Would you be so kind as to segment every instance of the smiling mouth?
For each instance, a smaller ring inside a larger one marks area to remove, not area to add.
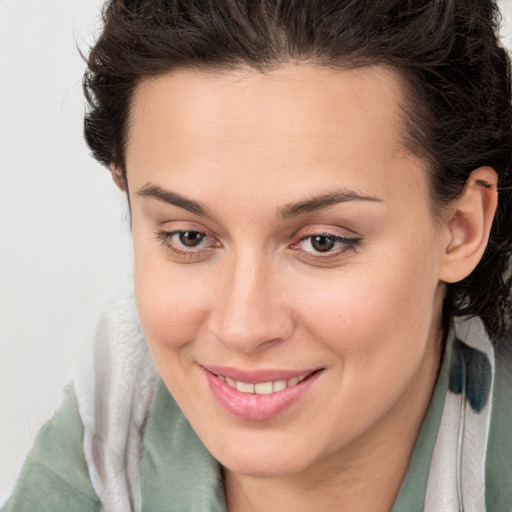
[[[201,367],[211,392],[219,404],[231,414],[246,421],[260,421],[269,420],[282,414],[304,397],[324,372],[325,368],[299,371],[281,370],[264,370],[249,372],[234,368],[214,367]]]
[[[279,380],[256,383],[250,383],[236,380],[223,375],[210,372],[233,389],[245,394],[268,395],[273,394],[295,386],[302,382],[321,370],[320,369],[286,380]]]

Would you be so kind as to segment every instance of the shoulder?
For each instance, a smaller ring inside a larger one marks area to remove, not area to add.
[[[510,434],[512,427],[512,363],[510,339],[497,343],[492,343],[481,320],[477,317],[458,317],[454,321],[456,337],[452,345],[450,367],[449,390],[446,396],[443,418],[437,437],[436,446],[439,450],[435,474],[438,478],[430,493],[435,502],[440,494],[440,488],[444,487],[449,501],[460,504],[461,496],[468,507],[493,512],[510,512],[512,504],[512,438]],[[449,459],[457,464],[446,464]]]
[[[88,512],[99,510],[100,504],[91,483],[82,446],[83,427],[79,414],[74,390],[70,385],[65,392],[63,405],[39,432],[32,449],[27,457],[13,493],[2,512],[43,511],[62,512],[71,510]]]
[[[498,344],[496,351],[496,365],[490,430],[486,463],[486,491],[487,509],[493,512],[510,511],[512,506],[512,374],[512,336]]]
[[[97,325],[94,335],[89,337],[80,357],[73,384],[66,392],[63,405],[52,419],[41,429],[19,477],[13,494],[7,504],[4,512],[38,510],[64,511],[95,510],[99,507],[111,511],[140,510],[140,461],[142,449],[142,438],[158,381],[158,374],[151,360],[137,314],[132,289],[127,286],[106,307]]]

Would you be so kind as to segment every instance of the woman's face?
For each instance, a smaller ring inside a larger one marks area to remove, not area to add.
[[[404,150],[400,84],[393,72],[382,68],[342,71],[303,65],[288,65],[264,74],[249,70],[211,73],[181,70],[141,83],[134,96],[126,155],[134,243],[136,296],[140,317],[153,358],[164,381],[204,444],[223,465],[238,474],[268,476],[295,474],[361,449],[416,429],[430,397],[439,362],[439,313],[443,292],[438,276],[441,237],[430,213],[426,174],[421,160]]]

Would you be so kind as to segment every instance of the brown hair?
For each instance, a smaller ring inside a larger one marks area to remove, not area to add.
[[[108,167],[114,163],[126,178],[125,145],[131,97],[137,84],[145,78],[185,67],[209,70],[248,67],[263,71],[287,62],[307,61],[319,65],[343,68],[381,64],[392,67],[404,78],[408,94],[407,125],[408,147],[429,162],[433,212],[438,211],[461,193],[472,170],[485,165],[493,167],[499,175],[499,204],[487,249],[477,268],[463,281],[446,286],[445,320],[457,315],[479,315],[494,341],[503,336],[510,325],[511,307],[512,202],[509,192],[512,187],[512,119],[509,57],[497,40],[499,13],[495,2],[490,0],[109,0],[103,10],[104,28],[88,57],[88,68],[84,76],[84,89],[89,106],[84,123],[86,140],[95,158]]]

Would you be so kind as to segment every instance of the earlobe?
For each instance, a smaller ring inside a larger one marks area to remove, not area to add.
[[[444,222],[445,228],[445,242],[442,247],[439,279],[444,282],[449,283],[460,281],[469,275],[477,265],[484,253],[488,240],[497,204],[497,175],[493,168],[483,167],[475,170],[471,173],[461,196],[454,201]]]
[[[123,191],[126,191],[126,185],[124,176],[121,170],[121,169],[113,164],[109,167],[111,174],[112,178],[114,182],[119,189]]]

